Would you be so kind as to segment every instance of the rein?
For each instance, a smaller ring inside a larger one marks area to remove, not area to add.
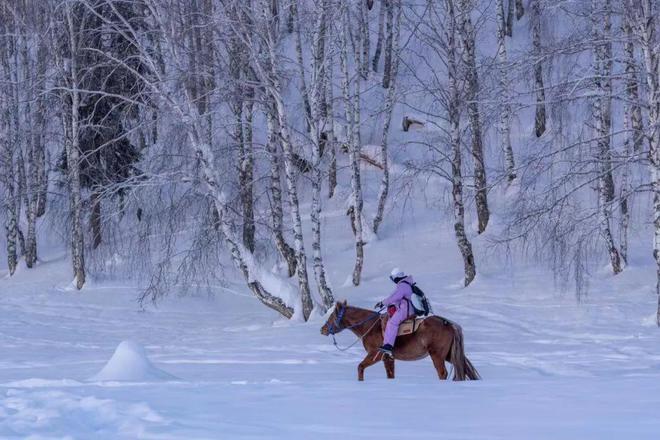
[[[380,310],[375,312],[368,318],[350,326],[342,327],[340,325],[348,306],[343,306],[339,311],[334,321],[328,326],[328,332],[332,337],[334,346],[340,351],[345,351],[351,348],[366,337],[379,321],[375,321],[363,335],[358,337],[353,343],[343,348],[339,346],[336,340],[335,335],[340,332],[347,329],[352,329],[363,324],[380,317]]]

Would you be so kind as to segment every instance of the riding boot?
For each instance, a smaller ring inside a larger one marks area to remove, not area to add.
[[[392,357],[393,355],[393,346],[390,344],[385,344],[379,348],[379,351],[385,355],[388,356]]]

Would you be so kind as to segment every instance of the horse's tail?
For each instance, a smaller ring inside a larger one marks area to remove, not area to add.
[[[467,379],[472,380],[477,380],[482,379],[476,369],[465,355],[462,328],[457,324],[452,322],[451,325],[454,331],[454,336],[449,356],[449,360],[453,367],[454,373],[453,380],[458,381],[462,381]]]

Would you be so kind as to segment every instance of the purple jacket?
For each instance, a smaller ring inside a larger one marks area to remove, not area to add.
[[[410,300],[413,293],[411,285],[415,283],[414,282],[412,276],[407,276],[397,284],[395,291],[384,300],[383,299],[383,304],[388,305],[394,304],[399,309],[401,306],[401,302],[405,300]]]

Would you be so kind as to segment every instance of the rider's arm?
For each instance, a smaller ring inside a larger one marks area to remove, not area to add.
[[[405,295],[407,285],[404,285],[404,283],[399,283],[393,293],[385,299],[383,300],[383,304],[387,305],[397,303],[403,299]]]

